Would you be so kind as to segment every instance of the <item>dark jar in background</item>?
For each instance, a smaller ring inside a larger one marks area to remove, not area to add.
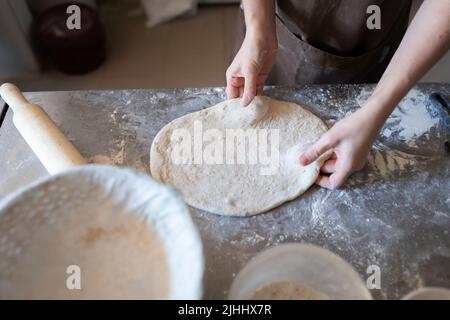
[[[80,9],[80,29],[68,29],[67,22],[72,13],[67,13],[67,8],[75,3],[68,3],[55,6],[48,9],[37,17],[34,24],[33,33],[34,38],[37,44],[44,54],[49,57],[58,69],[67,74],[83,74],[92,71],[101,65],[106,58],[105,40],[106,38],[105,30],[101,22],[97,11],[87,5],[81,4],[76,4]]]

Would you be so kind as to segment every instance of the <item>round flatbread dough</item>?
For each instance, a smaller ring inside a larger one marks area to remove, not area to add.
[[[308,189],[318,177],[320,167],[330,154],[323,155],[316,161],[307,166],[300,165],[298,158],[302,151],[315,142],[327,130],[327,126],[318,117],[295,103],[274,100],[268,97],[257,96],[248,107],[242,107],[240,99],[227,100],[212,107],[180,117],[163,127],[154,139],[150,153],[150,167],[152,176],[161,182],[172,185],[179,189],[188,204],[199,209],[218,214],[233,216],[249,216],[264,212],[297,197]]]

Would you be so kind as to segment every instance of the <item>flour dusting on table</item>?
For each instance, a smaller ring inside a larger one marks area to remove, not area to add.
[[[416,142],[418,138],[428,134],[432,128],[437,126],[439,122],[439,118],[431,115],[427,108],[426,103],[428,97],[422,92],[416,89],[412,89],[402,100],[387,120],[382,132],[382,136],[389,137],[395,134],[406,143],[411,146],[417,146]],[[361,106],[365,103],[373,91],[365,88],[361,92],[357,99],[358,104]]]

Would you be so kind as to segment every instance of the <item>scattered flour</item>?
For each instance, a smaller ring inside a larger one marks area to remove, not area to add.
[[[433,117],[426,108],[427,96],[417,89],[412,89],[403,99],[396,108],[386,122],[384,129],[382,131],[382,136],[389,137],[394,134],[397,134],[399,138],[410,146],[417,146],[416,140],[429,132],[434,127],[438,125],[439,121],[439,117]],[[358,105],[362,106],[372,93],[372,90],[365,88],[361,92],[357,98]]]
[[[92,156],[88,158],[88,163],[93,164],[116,165],[122,166],[125,165],[126,152],[125,151],[125,140],[122,140],[119,145],[120,149],[116,153],[111,155],[99,154]],[[136,171],[146,173],[148,173],[149,168],[140,161],[139,159],[135,159],[132,164],[127,165]]]
[[[417,156],[412,155],[396,150],[390,149],[382,150],[375,145],[368,157],[368,163],[371,172],[376,172],[383,177],[389,176],[390,175],[397,171],[411,170],[417,165],[418,161]]]
[[[88,162],[92,164],[99,164],[110,165],[114,165],[114,163],[110,157],[109,156],[98,154],[100,155],[95,155],[89,158],[88,157]]]
[[[114,164],[123,164],[124,162],[124,157],[125,153],[124,150],[125,144],[125,140],[122,140],[120,143],[120,150],[114,155],[112,159]]]
[[[124,164],[125,154],[125,139],[120,142],[119,148],[120,147],[119,151],[117,152],[113,155],[109,156],[101,154],[95,155],[89,158],[88,157],[88,162],[91,163],[99,164],[112,165],[122,165]]]

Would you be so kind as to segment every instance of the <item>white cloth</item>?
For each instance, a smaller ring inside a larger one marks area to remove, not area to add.
[[[141,0],[141,2],[147,17],[147,21],[146,25],[149,27],[153,27],[157,25],[168,21],[176,17],[181,16],[187,14],[193,14],[196,12],[198,0]]]

